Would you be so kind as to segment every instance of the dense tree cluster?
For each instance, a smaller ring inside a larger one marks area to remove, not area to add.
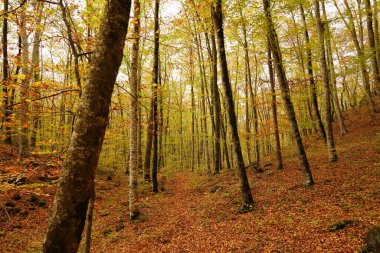
[[[6,143],[18,147],[20,160],[35,154],[51,153],[63,158],[64,162],[48,233],[44,246],[45,252],[76,252],[80,241],[89,201],[94,199],[94,176],[97,167],[109,170],[125,170],[130,176],[129,206],[131,220],[138,215],[138,181],[152,182],[153,191],[158,193],[158,174],[160,169],[169,168],[218,174],[223,169],[236,171],[245,208],[250,208],[254,203],[245,169],[251,167],[260,172],[260,158],[275,153],[278,169],[283,170],[281,148],[294,143],[307,186],[314,185],[312,173],[313,164],[309,164],[303,138],[316,132],[326,143],[326,153],[330,162],[337,162],[339,155],[336,150],[332,125],[335,119],[339,124],[340,134],[346,134],[344,111],[362,105],[368,105],[370,116],[375,119],[376,96],[380,96],[380,44],[377,0],[312,0],[260,1],[182,0],[178,1],[138,0],[80,1],[60,0],[52,1],[36,0],[20,1],[4,0],[2,13],[2,68],[1,139]]]

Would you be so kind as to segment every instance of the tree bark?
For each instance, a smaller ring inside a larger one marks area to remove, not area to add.
[[[305,185],[310,186],[314,184],[314,182],[312,174],[303,144],[301,135],[299,130],[294,108],[293,104],[291,100],[288,81],[286,77],[285,70],[283,65],[282,56],[279,43],[278,38],[272,19],[270,7],[270,0],[263,0],[264,9],[267,25],[267,29],[268,37],[270,44],[270,49],[273,55],[274,63],[276,70],[277,76],[281,91],[282,99],[283,99],[286,112],[293,131],[293,136],[295,140],[298,156],[301,163],[302,170],[304,173],[305,181]]]
[[[3,88],[2,86],[3,94],[3,105],[5,108],[4,116],[5,128],[5,134],[6,136],[4,142],[7,144],[12,144],[11,132],[11,128],[9,125],[10,121],[11,111],[9,100],[9,96],[10,90],[8,87],[9,81],[9,72],[8,49],[8,16],[9,2],[8,0],[4,0],[4,14],[3,18],[2,37],[2,42],[3,70],[3,78],[2,82]]]
[[[106,5],[92,59],[86,85],[82,95],[77,113],[70,144],[67,153],[59,181],[52,212],[43,249],[44,253],[77,252],[83,229],[89,200],[94,186],[94,178],[108,120],[110,103],[115,81],[122,59],[130,12],[131,4],[130,0],[109,0]]]
[[[43,31],[44,30],[40,27],[41,23],[44,5],[44,2],[38,2],[38,14],[33,42],[31,71],[33,76],[34,82],[40,81],[40,42]],[[36,147],[37,135],[38,128],[40,120],[39,114],[41,110],[41,106],[37,103],[34,103],[32,107],[33,111],[32,125],[32,129],[30,142],[30,146],[32,149]],[[40,93],[36,87],[31,89],[33,98],[35,99],[40,97]]]
[[[21,71],[22,75],[20,87],[20,98],[19,121],[19,157],[23,158],[27,156],[29,152],[28,133],[29,125],[30,123],[28,119],[29,103],[28,104],[29,96],[29,84],[30,78],[29,55],[29,45],[27,33],[27,29],[26,25],[27,19],[25,6],[21,9],[20,18],[20,35],[22,48],[21,59]]]
[[[138,211],[138,207],[136,199],[137,194],[137,184],[138,162],[138,132],[139,130],[138,125],[139,121],[138,116],[139,107],[138,94],[138,74],[139,54],[140,32],[140,0],[134,0],[134,5],[133,36],[133,40],[131,60],[130,81],[131,104],[130,111],[131,122],[130,127],[130,150],[129,171],[129,205],[130,219],[135,218]]]
[[[273,63],[272,54],[270,50],[270,43],[268,39],[268,66],[270,79],[271,91],[271,97],[272,115],[274,127],[275,143],[275,152],[277,164],[277,169],[282,171],[283,167],[283,163],[281,149],[281,145],[279,135],[278,119],[277,112],[277,104],[275,86],[275,77],[273,67]]]
[[[328,67],[329,72],[330,76],[330,89],[334,107],[339,126],[341,134],[342,135],[347,133],[347,130],[345,125],[341,107],[339,101],[337,90],[337,82],[334,62],[333,57],[332,44],[331,42],[332,38],[332,34],[330,30],[330,26],[327,20],[328,20],[327,14],[324,1],[322,1],[323,17],[324,20],[326,20],[325,27],[324,26],[325,31],[326,51]]]
[[[237,163],[237,173],[239,178],[241,194],[244,205],[253,205],[253,200],[249,183],[245,168],[238,131],[237,120],[235,112],[234,104],[231,86],[229,77],[227,61],[226,57],[224,37],[223,22],[222,5],[221,0],[215,0],[215,6],[213,6],[213,16],[216,33],[220,63],[220,66],[222,78],[222,83],[224,90],[226,102],[226,107],[228,114],[229,124],[230,126],[233,144],[233,150],[236,157]]]
[[[303,6],[304,5],[300,4],[301,15],[303,24],[304,32],[304,34],[306,45],[307,63],[308,77],[310,84],[310,90],[314,112],[315,115],[317,119],[318,129],[321,136],[324,140],[326,143],[326,140],[327,142],[325,129],[323,125],[322,120],[319,109],[317,94],[316,84],[315,82],[313,66],[312,59],[312,54],[309,34],[307,26],[306,18]]]
[[[330,162],[336,162],[338,158],[336,150],[335,145],[332,126],[331,105],[330,94],[331,94],[330,89],[330,74],[328,68],[325,47],[325,28],[321,18],[319,0],[314,0],[314,7],[315,15],[317,26],[318,38],[318,42],[320,57],[320,62],[324,87],[324,91],[325,95],[324,99],[325,107],[325,123],[327,144],[328,154]]]
[[[376,112],[374,103],[371,91],[369,77],[365,60],[365,56],[363,47],[361,46],[362,44],[359,40],[356,30],[354,22],[354,17],[353,17],[351,9],[347,1],[348,0],[344,0],[344,3],[346,7],[346,12],[348,17],[348,21],[343,17],[345,17],[340,10],[336,2],[336,0],[334,0],[334,3],[337,8],[338,11],[350,33],[352,39],[356,50],[359,62],[359,65],[361,73],[363,80],[363,84],[368,103],[370,111],[371,118],[375,117]]]
[[[373,14],[370,0],[364,0],[365,4],[367,20],[367,27],[368,37],[370,48],[370,55],[374,80],[375,87],[377,95],[380,95],[380,76],[379,67],[377,59],[376,45],[374,29],[373,24]]]
[[[152,178],[152,182],[153,192],[158,193],[158,183],[157,179],[158,165],[158,122],[159,118],[158,105],[158,96],[159,74],[159,59],[160,33],[159,18],[160,0],[155,0],[155,6],[154,29],[154,45],[153,68],[153,78],[152,82],[153,102],[153,145]]]

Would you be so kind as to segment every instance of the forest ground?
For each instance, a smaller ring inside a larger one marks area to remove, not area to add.
[[[380,120],[371,121],[363,107],[345,114],[349,133],[344,136],[336,136],[339,161],[333,164],[328,162],[326,149],[322,140],[312,136],[304,140],[316,183],[315,187],[307,188],[302,187],[302,176],[293,148],[284,149],[285,167],[281,172],[275,170],[274,157],[266,157],[262,163],[273,163],[261,174],[249,173],[253,196],[257,205],[253,211],[239,215],[240,198],[237,180],[233,172],[224,170],[220,175],[212,176],[205,173],[184,171],[174,168],[165,168],[159,182],[164,184],[164,190],[157,194],[151,193],[147,185],[142,184],[141,215],[138,220],[131,223],[128,219],[128,177],[121,174],[114,175],[111,181],[107,174],[99,174],[96,181],[97,193],[95,206],[92,242],[92,252],[296,252],[358,252],[362,246],[366,231],[372,226],[380,223]],[[48,156],[41,156],[19,163],[15,155],[16,151],[3,145],[0,150],[0,252],[40,252],[55,191],[55,180],[59,173],[57,161]],[[346,228],[330,231],[331,225],[348,220]]]

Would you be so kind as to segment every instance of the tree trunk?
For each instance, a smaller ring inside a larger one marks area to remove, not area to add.
[[[3,88],[2,87],[3,93],[3,105],[5,108],[4,116],[5,132],[6,136],[4,142],[7,144],[12,144],[11,131],[11,127],[9,126],[10,122],[11,110],[9,100],[9,94],[11,89],[8,87],[10,79],[9,78],[9,72],[8,49],[8,16],[9,2],[8,0],[4,0],[4,11],[2,33],[2,39],[3,73],[3,78],[2,82]]]
[[[276,70],[277,76],[281,91],[281,94],[283,99],[286,112],[293,131],[293,136],[295,140],[297,152],[301,163],[302,171],[304,172],[305,180],[305,185],[310,186],[314,184],[314,182],[304,147],[298,125],[293,104],[291,100],[288,81],[286,77],[285,70],[283,65],[282,56],[278,39],[272,19],[270,7],[270,0],[263,0],[264,9],[267,25],[268,38],[270,43],[270,49],[273,55],[274,63]]]
[[[332,34],[330,31],[330,27],[328,22],[326,22],[324,27],[325,31],[326,51],[328,66],[328,68],[330,76],[330,88],[331,94],[333,101],[334,106],[336,115],[340,129],[341,135],[346,134],[347,132],[346,127],[344,121],[344,119],[340,105],[337,90],[337,84],[335,68],[333,59],[332,44],[331,42],[332,38]],[[323,17],[324,20],[328,20],[324,1],[322,1]]]
[[[327,141],[326,137],[326,133],[323,125],[322,120],[319,109],[318,102],[316,85],[314,77],[314,74],[312,60],[312,54],[309,34],[306,21],[305,13],[302,4],[300,4],[300,7],[303,25],[304,29],[304,33],[306,45],[307,63],[308,77],[310,84],[310,92],[311,94],[314,113],[317,119],[318,129],[321,136],[324,140],[325,142]]]
[[[153,147],[152,176],[152,180],[153,192],[158,193],[158,183],[157,179],[158,165],[158,123],[159,117],[158,119],[159,114],[158,109],[158,96],[159,74],[159,43],[160,35],[159,18],[160,0],[155,0],[155,6],[154,29],[154,43],[153,78],[152,82],[153,88],[152,86],[153,96]]]
[[[213,31],[211,34],[211,52],[210,50],[211,56],[211,71],[210,76],[211,80],[212,94],[213,95],[212,100],[213,100],[215,119],[214,117],[215,127],[215,147],[214,168],[214,174],[218,174],[220,171],[222,166],[221,155],[221,127],[220,123],[222,119],[221,113],[221,109],[219,93],[218,85],[217,68],[218,60],[215,35],[215,27],[213,23]]]
[[[320,62],[324,87],[324,91],[325,95],[324,99],[325,105],[325,123],[327,143],[328,153],[330,162],[336,162],[338,158],[336,152],[334,139],[332,125],[331,109],[330,90],[330,74],[328,68],[326,55],[325,48],[325,28],[322,22],[320,14],[320,9],[319,0],[314,0],[314,8],[317,26],[318,36],[318,42],[320,57]]]
[[[346,11],[348,18],[348,22],[344,19],[345,15],[343,15],[338,6],[336,2],[336,0],[334,0],[334,3],[347,28],[349,29],[351,37],[354,43],[355,49],[356,49],[359,62],[359,65],[361,73],[363,80],[363,84],[368,103],[369,104],[370,114],[372,118],[375,117],[375,112],[376,114],[375,107],[370,86],[369,75],[367,69],[364,52],[362,47],[357,34],[351,9],[347,1],[348,0],[344,0],[344,3],[346,7]]]
[[[373,25],[373,14],[370,0],[364,0],[365,4],[367,19],[367,27],[368,37],[370,48],[371,53],[370,55],[374,80],[375,87],[377,95],[380,95],[380,80],[379,65],[378,65],[376,48],[375,35]]]
[[[272,115],[274,127],[275,143],[275,152],[277,164],[277,168],[278,170],[282,170],[283,168],[283,164],[279,134],[278,120],[277,113],[277,103],[276,99],[275,82],[275,77],[273,67],[273,62],[272,55],[270,49],[270,43],[268,39],[268,66],[270,79],[271,91],[271,97]]]
[[[138,162],[138,130],[139,132],[138,123],[138,112],[139,108],[138,93],[138,74],[139,54],[140,32],[140,0],[134,0],[134,5],[133,36],[132,54],[131,58],[130,81],[131,104],[130,111],[131,122],[130,127],[130,159],[128,164],[129,166],[129,205],[130,219],[136,218],[138,211],[138,207],[136,199],[137,194],[137,184]]]
[[[215,6],[213,6],[213,15],[217,41],[218,46],[218,50],[220,61],[220,66],[222,78],[222,83],[224,90],[226,102],[226,107],[228,114],[229,123],[233,142],[233,147],[237,162],[237,172],[240,182],[240,188],[242,196],[243,203],[246,205],[253,205],[253,200],[250,188],[248,179],[245,168],[238,131],[237,120],[235,112],[232,91],[229,76],[226,56],[225,47],[224,37],[223,22],[222,5],[221,0],[216,0]]]
[[[38,2],[38,14],[33,42],[32,57],[32,67],[31,71],[33,76],[34,82],[40,81],[40,42],[43,31],[40,26],[43,12],[44,4],[43,2]],[[38,128],[40,120],[39,114],[41,110],[41,106],[38,103],[34,102],[33,107],[32,131],[31,135],[30,144],[31,149],[36,147],[37,135]],[[40,97],[40,93],[36,87],[32,89],[32,94],[34,100]]]
[[[60,177],[43,250],[46,253],[77,252],[85,221],[88,204],[94,184],[94,177],[108,121],[109,109],[113,88],[122,59],[130,12],[131,2],[127,0],[109,0],[105,6],[105,10],[91,62],[86,86],[83,92],[77,113],[70,144],[68,148]]]
[[[28,104],[29,96],[29,83],[30,79],[29,56],[29,46],[26,23],[27,21],[25,6],[21,9],[20,18],[20,36],[22,45],[21,62],[21,71],[22,75],[20,87],[20,98],[19,121],[19,157],[23,158],[27,156],[29,152],[28,135],[28,131],[30,123],[28,119],[29,103]]]

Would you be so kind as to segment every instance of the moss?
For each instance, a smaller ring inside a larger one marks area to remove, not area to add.
[[[45,207],[46,205],[45,201],[41,200],[37,202],[37,205],[40,207]]]
[[[18,194],[14,194],[11,198],[16,201],[17,201],[21,199],[21,196]]]
[[[331,232],[335,232],[335,231],[343,229],[352,224],[354,222],[351,220],[342,220],[344,221],[340,221],[333,224],[329,227],[329,231]]]
[[[123,221],[120,221],[116,226],[116,230],[117,232],[123,229],[124,229],[125,226],[124,225]]]
[[[225,187],[217,185],[213,187],[210,191],[210,193],[216,193],[218,191],[223,189]]]
[[[360,252],[363,253],[367,253],[372,252],[376,253],[380,252],[380,225],[377,225],[373,227],[367,232],[367,234],[365,238],[365,245],[363,248]]]
[[[29,200],[30,202],[37,203],[39,200],[39,198],[35,195],[31,195]]]
[[[5,206],[10,207],[15,207],[15,204],[11,201],[7,201],[5,204]]]

